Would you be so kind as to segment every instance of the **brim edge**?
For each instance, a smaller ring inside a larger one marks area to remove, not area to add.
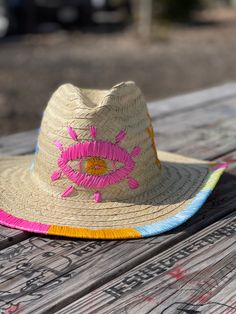
[[[213,169],[213,170],[208,179],[203,185],[199,191],[185,209],[181,210],[180,212],[173,216],[154,223],[133,228],[101,229],[92,229],[63,226],[51,225],[25,220],[7,213],[4,209],[0,209],[0,224],[1,224],[7,227],[18,229],[24,231],[44,234],[62,236],[76,238],[108,240],[142,238],[157,235],[171,230],[181,225],[193,216],[202,206],[213,190],[227,166],[227,164],[215,163],[208,166]]]

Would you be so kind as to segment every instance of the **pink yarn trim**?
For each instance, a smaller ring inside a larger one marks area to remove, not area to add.
[[[70,196],[73,192],[74,191],[74,187],[73,186],[69,186],[69,187],[65,189],[65,190],[61,195],[62,197],[66,197]]]
[[[6,226],[13,228],[17,228],[21,230],[30,231],[34,231],[32,232],[47,234],[50,227],[50,225],[35,222],[31,222],[17,217],[7,213],[4,210],[0,209],[0,223]]]
[[[115,139],[116,143],[120,143],[126,136],[126,131],[122,130],[116,135]]]
[[[98,203],[102,201],[102,196],[100,192],[98,191],[94,193],[94,199],[96,203]]]
[[[216,170],[219,169],[224,169],[228,168],[228,164],[226,163],[221,163],[223,164],[218,164],[212,167],[212,169]]]
[[[95,139],[97,134],[97,128],[93,126],[91,127],[90,128],[90,134],[93,139]]]
[[[78,137],[76,132],[72,127],[68,127],[67,131],[68,129],[68,133],[73,140],[76,141],[77,141],[77,137]]]
[[[58,165],[63,172],[69,179],[78,185],[83,186],[89,188],[93,188],[97,189],[104,188],[112,184],[118,183],[127,177],[133,170],[135,166],[135,163],[132,159],[131,155],[124,149],[117,145],[110,142],[102,141],[96,141],[92,142],[86,141],[87,142],[78,143],[64,150],[58,160]],[[72,169],[68,164],[69,160],[70,161],[79,159],[88,157],[95,157],[104,158],[112,161],[116,161],[120,162],[124,164],[124,166],[111,173],[104,175],[100,176],[96,176],[85,173],[80,173]]]

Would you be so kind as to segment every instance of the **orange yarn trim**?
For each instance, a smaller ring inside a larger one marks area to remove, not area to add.
[[[97,230],[82,228],[71,227],[65,226],[61,226],[51,225],[48,230],[48,234],[61,236],[74,237],[84,238],[97,239],[119,239],[136,238],[140,238],[142,237],[141,233],[136,230],[132,228],[109,229],[103,229]]]

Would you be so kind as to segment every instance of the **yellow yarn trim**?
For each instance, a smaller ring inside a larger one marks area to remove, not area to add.
[[[161,163],[158,157],[157,152],[155,141],[155,135],[153,127],[151,127],[147,128],[147,130],[148,134],[152,141],[152,147],[155,153],[156,159],[156,163],[160,169],[161,167]]]
[[[86,172],[92,175],[102,175],[106,173],[107,169],[107,165],[105,161],[99,158],[95,157],[93,158],[91,158],[86,161],[85,168]]]
[[[76,237],[80,238],[101,239],[118,239],[137,238],[141,238],[142,236],[138,231],[132,228],[110,229],[105,229],[95,230],[83,228],[70,227],[66,226],[60,226],[52,225],[48,230],[48,234],[61,236]]]
[[[210,189],[213,190],[217,182],[222,174],[225,170],[224,168],[219,168],[221,169],[214,170],[214,171],[211,175],[209,179],[203,188],[202,191]],[[211,165],[210,166],[211,168]]]

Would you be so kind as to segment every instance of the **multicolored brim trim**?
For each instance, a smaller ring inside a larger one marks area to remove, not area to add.
[[[3,209],[0,210],[0,224],[13,228],[31,232],[52,235],[81,238],[94,239],[119,239],[140,238],[154,236],[168,231],[181,225],[194,215],[201,207],[208,197],[214,188],[223,172],[227,168],[227,164],[210,164],[209,167],[211,167],[213,171],[207,180],[192,200],[185,208],[175,215],[157,222],[133,228],[101,229],[91,229],[63,226],[44,224],[25,220],[12,215],[8,213]]]

